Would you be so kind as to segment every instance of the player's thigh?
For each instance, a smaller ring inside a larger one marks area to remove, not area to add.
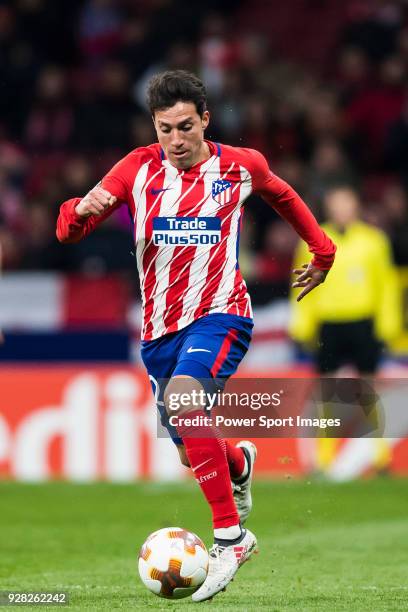
[[[179,355],[177,366],[173,374],[187,374],[186,368],[191,368],[193,363],[197,364],[197,372],[203,377],[210,379],[227,379],[234,374],[247,351],[250,343],[252,331],[252,321],[230,315],[222,315],[210,315],[197,321],[185,336],[182,348]]]
[[[171,377],[166,386],[164,393],[164,404],[168,415],[175,414],[182,414],[194,410],[205,409],[207,402],[205,392],[205,387],[199,379],[190,373],[186,374],[176,374]]]
[[[168,415],[173,414],[182,414],[190,411],[207,409],[208,398],[218,391],[223,389],[227,380],[236,370],[248,348],[251,336],[252,322],[248,325],[234,317],[209,317],[204,320],[200,320],[191,326],[184,339],[183,345],[178,357],[178,362],[171,378],[166,387],[164,401]]]
[[[168,413],[176,410],[180,413],[195,409],[205,409],[208,402],[208,396],[222,390],[227,380],[236,370],[249,346],[251,326],[246,329],[232,326],[236,318],[227,316],[226,319],[217,317],[212,321],[209,316],[203,321],[199,320],[189,329],[189,333],[185,335],[183,345],[178,357],[178,361],[171,379],[167,385],[164,398],[166,407]],[[203,400],[197,401],[198,393]],[[184,396],[184,404],[179,400]]]
[[[182,338],[176,334],[172,334],[155,340],[142,343],[141,352],[142,359],[147,371],[152,388],[160,418],[161,425],[166,428],[170,437],[175,444],[182,444],[175,427],[171,426],[169,422],[164,400],[164,395],[167,384],[177,363],[177,354],[182,342]]]

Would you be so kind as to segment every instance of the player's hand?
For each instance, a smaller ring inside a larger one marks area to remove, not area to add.
[[[99,216],[117,202],[117,198],[99,184],[92,188],[88,193],[75,208],[76,213],[80,216],[84,217],[88,217],[92,215]]]
[[[292,288],[300,287],[304,287],[304,289],[297,298],[297,302],[298,302],[317,286],[324,282],[327,275],[328,271],[323,271],[317,268],[311,264],[304,264],[301,269],[294,269],[293,273],[297,275],[298,277],[296,281],[292,284]]]

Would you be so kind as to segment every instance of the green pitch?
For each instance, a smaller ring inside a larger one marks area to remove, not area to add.
[[[146,591],[138,578],[136,564],[139,547],[150,532],[165,526],[181,526],[198,533],[207,544],[211,544],[210,514],[195,483],[163,485],[145,483],[132,485],[76,485],[61,483],[42,485],[0,483],[0,590],[69,591],[71,603],[67,610],[197,610],[200,605],[212,610],[273,611],[295,610],[301,612],[308,610],[330,611],[345,610],[349,612],[407,610],[408,596],[408,481],[394,479],[380,479],[341,485],[313,481],[257,482],[254,488],[254,511],[247,523],[258,537],[260,553],[242,567],[233,583],[211,603],[193,604],[188,600],[173,602],[160,599]],[[42,608],[29,606],[24,609],[37,610]]]

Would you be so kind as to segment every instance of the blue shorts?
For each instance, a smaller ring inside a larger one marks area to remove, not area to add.
[[[205,381],[206,391],[213,391],[223,388],[229,377],[234,374],[248,349],[251,338],[253,325],[252,319],[221,313],[214,313],[201,318],[179,331],[165,335],[155,340],[142,342],[141,355],[150,379],[163,426],[167,429],[175,444],[182,444],[175,428],[168,423],[168,417],[164,404],[164,385],[158,382],[162,379],[168,379],[177,375],[188,375],[201,381]]]

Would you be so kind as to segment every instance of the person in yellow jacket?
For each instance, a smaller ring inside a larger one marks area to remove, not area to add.
[[[360,375],[373,375],[377,369],[381,352],[381,344],[390,342],[401,329],[401,310],[396,270],[392,261],[390,241],[383,232],[359,219],[359,199],[357,193],[350,187],[338,187],[327,192],[324,204],[328,221],[321,226],[337,246],[336,261],[324,284],[300,303],[293,292],[291,316],[289,330],[291,337],[297,342],[314,350],[318,372],[332,376],[345,363],[354,365]],[[295,254],[295,268],[299,268],[307,253],[307,244],[300,242]]]
[[[327,222],[321,226],[337,246],[336,261],[324,284],[300,303],[296,301],[296,294],[292,292],[289,332],[293,340],[312,351],[318,372],[325,376],[335,376],[341,365],[353,365],[360,377],[372,377],[377,371],[383,347],[397,335],[401,328],[401,308],[396,271],[392,259],[390,242],[382,231],[360,220],[360,204],[358,194],[350,187],[336,187],[327,192],[324,203]],[[336,439],[320,440],[318,458],[321,470],[327,468],[333,459],[338,443]],[[391,457],[386,441],[378,440],[376,467],[380,469],[386,467]],[[307,252],[307,246],[302,241],[296,249],[294,267],[299,268]]]

